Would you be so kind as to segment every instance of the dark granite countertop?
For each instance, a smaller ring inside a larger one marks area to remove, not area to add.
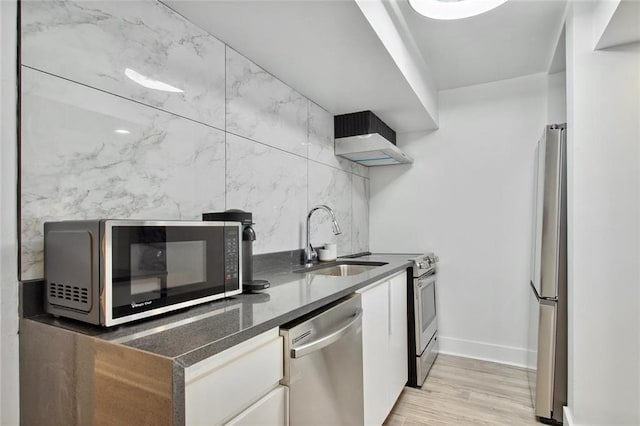
[[[383,262],[387,264],[354,276],[342,277],[325,276],[295,272],[301,265],[289,261],[263,262],[254,274],[254,278],[270,280],[271,287],[258,293],[241,295],[200,305],[155,318],[110,328],[98,327],[48,315],[40,315],[31,319],[159,355],[172,359],[180,365],[187,367],[274,327],[280,326],[350,294],[361,288],[411,266],[409,254],[374,254],[351,260],[377,262]]]

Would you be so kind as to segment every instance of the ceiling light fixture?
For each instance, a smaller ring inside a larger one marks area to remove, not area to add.
[[[467,18],[487,12],[505,3],[508,0],[408,0],[412,8],[418,13],[429,18],[441,20],[451,20]]]
[[[152,79],[141,74],[131,69],[127,68],[125,70],[125,75],[130,79],[136,83],[144,87],[157,90],[176,93],[183,93],[183,90],[170,85],[161,81]]]
[[[130,134],[131,132],[125,129],[117,129],[113,131],[116,133],[119,134]]]

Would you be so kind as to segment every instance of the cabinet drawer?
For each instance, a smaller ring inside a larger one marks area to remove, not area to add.
[[[226,425],[231,426],[256,426],[260,425],[279,426],[288,426],[288,388],[284,386],[279,386],[269,393],[232,420]]]
[[[276,328],[251,339],[210,358],[193,365],[185,370],[185,419],[187,425],[206,424],[210,425],[221,424],[239,413],[266,394],[278,384],[283,375],[283,341]]]

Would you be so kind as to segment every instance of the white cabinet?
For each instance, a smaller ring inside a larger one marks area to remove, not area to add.
[[[185,369],[185,420],[187,425],[217,425],[232,420],[237,420],[236,424],[249,424],[254,417],[254,413],[266,413],[267,417],[274,419],[286,418],[286,391],[277,389],[283,376],[283,340],[279,335],[278,328],[266,332]],[[242,421],[242,413],[246,410],[247,421]],[[283,425],[287,422],[274,422],[268,424]],[[275,389],[276,393],[265,399]],[[277,413],[285,412],[284,418]]]
[[[398,398],[408,380],[408,340],[407,327],[408,323],[407,316],[407,278],[406,273],[395,276],[389,280],[390,294],[390,311],[389,315],[390,321],[389,356],[389,375],[388,398],[387,406],[391,409]]]
[[[380,424],[386,419],[387,396],[387,384],[386,369],[388,361],[389,329],[389,306],[388,302],[389,292],[388,280],[367,288],[362,293],[362,303],[363,315],[362,324],[363,354],[364,414],[365,425]]]
[[[359,291],[362,297],[363,321],[362,325],[363,341],[363,366],[365,425],[381,425],[391,410],[406,382],[408,377],[407,354],[407,315],[406,298],[407,282],[406,272],[401,272],[388,279],[373,284]]]
[[[284,386],[279,386],[245,410],[231,421],[227,423],[227,426],[243,426],[288,425],[288,388]]]
[[[283,339],[275,328],[185,369],[185,425],[220,425],[224,424],[237,426],[256,425],[288,425],[288,388],[279,384],[283,376]],[[404,271],[389,278],[373,284],[361,290],[363,317],[362,321],[363,355],[364,419],[366,425],[381,425],[389,413],[407,381],[407,308],[406,304],[407,278]]]

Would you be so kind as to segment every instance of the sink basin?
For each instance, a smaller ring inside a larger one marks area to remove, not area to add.
[[[373,265],[337,265],[329,267],[324,268],[311,272],[312,273],[317,275],[340,276],[347,276],[356,275],[378,267]]]
[[[333,262],[329,264],[320,264],[295,271],[298,272],[307,273],[316,275],[320,275],[341,277],[357,275],[379,267],[388,264],[384,262],[340,261],[339,261],[337,262]]]

